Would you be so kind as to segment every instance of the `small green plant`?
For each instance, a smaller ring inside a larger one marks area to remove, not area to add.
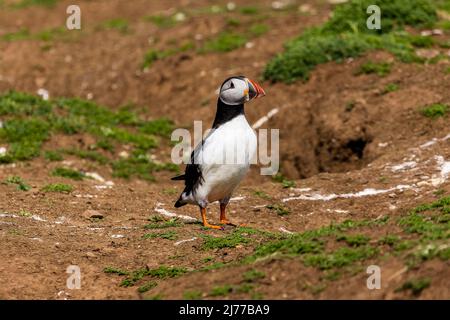
[[[209,40],[205,42],[204,46],[200,50],[200,52],[208,53],[209,52],[228,52],[236,49],[243,46],[247,42],[247,38],[240,34],[226,31],[221,33],[215,38]]]
[[[50,161],[62,161],[63,159],[63,157],[61,153],[57,151],[45,151],[44,158]]]
[[[262,24],[258,23],[260,24],[255,24],[251,25],[249,31],[253,36],[257,37],[262,35],[268,32],[269,30],[269,26],[265,24]]]
[[[225,296],[232,292],[233,288],[231,285],[220,285],[222,286],[217,286],[213,287],[210,293],[210,296],[216,297],[221,296]]]
[[[356,73],[357,75],[364,74],[377,74],[377,75],[382,77],[388,75],[391,71],[391,64],[386,62],[377,62],[369,61],[365,63],[364,63],[360,66],[358,71]]]
[[[170,15],[156,15],[152,16],[148,16],[144,18],[144,20],[151,22],[160,28],[167,28],[174,27],[179,21],[176,20],[174,16]]]
[[[19,8],[23,8],[31,6],[35,6],[52,7],[56,4],[58,0],[21,0],[13,5],[13,7]]]
[[[261,271],[255,270],[257,269],[253,269],[248,271],[243,274],[243,278],[245,282],[252,282],[265,278],[265,273]]]
[[[121,275],[127,275],[130,273],[126,271],[118,268],[110,267],[105,267],[103,271],[105,272],[103,273],[107,273]]]
[[[172,218],[168,220],[162,220],[148,224],[143,227],[146,229],[160,229],[174,227],[178,227],[182,226],[182,223],[177,220],[179,219],[175,218]]]
[[[290,212],[290,210],[284,206],[280,204],[271,204],[266,206],[266,208],[267,208],[274,211],[280,216],[288,215]]]
[[[335,239],[338,241],[345,241],[349,246],[356,247],[360,246],[365,245],[369,242],[370,238],[364,235],[340,235]]]
[[[52,192],[65,193],[69,193],[73,191],[73,186],[67,184],[59,183],[55,183],[53,184],[49,184],[43,187],[42,190],[44,192]]]
[[[188,300],[201,300],[202,298],[202,292],[198,290],[188,290],[183,293],[183,299]]]
[[[23,191],[29,191],[31,188],[21,177],[17,176],[9,176],[5,181],[6,184],[12,184],[17,185],[17,189]]]
[[[52,171],[52,175],[54,176],[58,176],[75,180],[82,180],[84,177],[85,179],[85,174],[82,172],[69,168],[61,167],[57,167]]]
[[[420,295],[422,291],[430,286],[431,282],[432,281],[428,278],[418,278],[420,279],[415,279],[409,280],[406,282],[400,287],[396,289],[396,292],[409,290],[413,293],[412,294],[416,296]]]
[[[386,85],[382,92],[382,94],[385,94],[397,91],[399,88],[400,87],[396,84],[394,83],[390,83]]]
[[[241,227],[234,230],[231,234],[221,237],[215,237],[207,235],[202,236],[204,240],[203,249],[215,249],[230,248],[234,248],[238,245],[247,244],[252,240],[247,236],[254,231],[252,229]]]
[[[154,281],[150,281],[146,283],[138,288],[138,292],[143,293],[144,293],[152,289],[157,286],[157,283]]]
[[[251,6],[244,6],[246,7],[241,7],[240,10],[239,10],[241,14],[248,15],[254,15],[258,13],[259,13],[259,9],[257,7]]]
[[[277,174],[271,177],[274,181],[279,182],[282,184],[283,188],[291,188],[296,186],[295,182],[286,178],[280,173]]]
[[[122,18],[117,18],[109,20],[103,22],[102,27],[106,29],[109,29],[116,30],[122,33],[127,33],[129,30],[129,25],[127,20]]]
[[[151,67],[156,60],[161,60],[182,52],[185,52],[194,48],[194,44],[191,42],[187,42],[176,48],[172,48],[164,50],[160,50],[150,49],[146,52],[144,56],[144,60],[142,64],[142,69],[147,69]],[[149,130],[153,130],[150,127]],[[161,124],[165,125],[164,123]]]
[[[158,238],[170,240],[176,240],[177,238],[177,232],[175,231],[167,231],[169,232],[157,233],[148,233],[143,236],[144,239],[151,239]]]
[[[422,114],[426,117],[434,119],[446,116],[450,111],[450,110],[449,106],[444,104],[437,103],[425,107],[420,110]]]
[[[266,193],[263,191],[259,190],[255,190],[254,193],[257,197],[268,200],[269,198],[270,200],[270,196]]]

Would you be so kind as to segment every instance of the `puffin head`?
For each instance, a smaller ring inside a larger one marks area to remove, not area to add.
[[[229,78],[224,81],[220,88],[219,93],[219,99],[224,103],[228,105],[241,105],[255,98],[264,96],[265,92],[259,84],[243,76],[235,76]]]

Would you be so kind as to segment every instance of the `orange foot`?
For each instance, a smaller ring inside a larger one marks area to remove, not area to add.
[[[223,227],[222,226],[212,225],[208,223],[204,223],[203,226],[207,228],[222,230],[223,230]]]

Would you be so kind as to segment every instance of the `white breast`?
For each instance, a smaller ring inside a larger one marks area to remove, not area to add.
[[[244,115],[240,115],[211,132],[205,141],[203,147],[195,158],[200,165],[204,182],[196,191],[194,196],[196,201],[201,200],[209,202],[209,203],[229,197],[248,171],[251,161],[257,149],[257,140],[254,132],[248,123]]]

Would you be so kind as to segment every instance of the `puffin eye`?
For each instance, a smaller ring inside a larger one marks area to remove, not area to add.
[[[230,82],[230,88],[233,89],[235,88],[235,86],[233,82]]]

